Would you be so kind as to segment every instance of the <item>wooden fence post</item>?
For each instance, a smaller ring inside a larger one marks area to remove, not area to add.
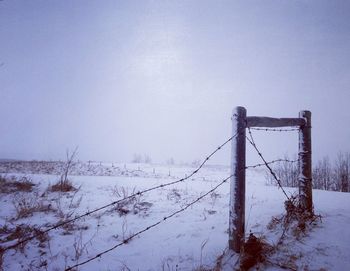
[[[232,140],[231,163],[231,167],[230,192],[229,231],[229,248],[239,253],[244,242],[245,212],[245,173],[246,151],[246,109],[243,107],[237,107],[233,110],[232,121],[232,135],[235,136]]]
[[[301,111],[299,114],[299,118],[303,118],[305,120],[305,124],[300,127],[299,138],[299,190],[300,206],[311,214],[313,213],[312,194],[312,160],[311,137],[311,111]]]

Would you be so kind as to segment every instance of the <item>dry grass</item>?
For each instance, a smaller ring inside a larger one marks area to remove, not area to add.
[[[52,185],[49,189],[49,191],[54,192],[69,192],[78,190],[75,188],[73,184],[70,180],[66,179],[67,180],[61,180],[56,183],[57,184]]]
[[[303,209],[299,203],[299,196],[292,196],[289,200],[285,201],[285,207],[286,213],[278,217],[273,217],[267,227],[269,230],[273,230],[278,227],[282,227],[283,233],[280,242],[282,242],[285,235],[288,234],[298,239],[307,234],[307,233],[312,227],[316,225],[318,221],[322,222],[322,216],[311,213]]]
[[[14,176],[7,177],[5,176],[1,176],[0,174],[0,193],[6,194],[18,192],[32,192],[35,185],[30,178],[29,178],[25,176],[19,178]]]
[[[135,188],[134,187],[131,191],[127,188],[114,186],[111,190],[112,194],[118,198],[123,200],[119,202],[109,210],[106,212],[110,213],[117,212],[120,216],[124,216],[130,213],[135,214],[139,214],[143,216],[147,216],[148,214],[149,209],[151,208],[153,204],[149,202],[143,200],[142,194],[138,195]]]
[[[19,225],[14,226],[16,227],[11,228],[6,225],[5,225],[1,228],[0,229],[1,243],[5,243],[10,242],[15,240],[19,243],[31,236],[35,236],[36,238],[39,242],[39,247],[45,247],[45,244],[49,239],[48,235],[37,228],[36,227],[25,224],[21,224]],[[25,242],[18,246],[18,248],[22,253],[27,243],[27,242]]]
[[[181,199],[181,195],[179,190],[175,188],[174,188],[170,190],[167,195],[167,199],[170,200],[174,201],[175,203],[179,203]]]
[[[16,211],[16,216],[12,220],[16,220],[29,217],[34,215],[34,213],[41,212],[53,212],[55,211],[51,204],[46,202],[46,201],[39,196],[38,193],[34,192],[30,194],[26,194],[20,193],[13,197],[12,202],[14,207]]]
[[[283,269],[294,270],[299,270],[299,268],[296,261],[303,257],[302,252],[298,251],[291,251],[290,246],[290,242],[296,241],[300,241],[303,237],[307,236],[309,232],[313,227],[317,226],[318,222],[322,222],[321,216],[305,211],[300,205],[298,196],[292,196],[289,200],[285,201],[285,207],[286,213],[278,217],[273,217],[267,227],[268,230],[273,231],[281,231],[282,233],[277,242],[273,247],[273,250],[270,256],[266,261],[269,265],[276,266]],[[277,255],[278,252],[281,255]]]
[[[248,240],[244,243],[240,261],[240,270],[245,271],[243,270],[248,270],[252,267],[258,264],[263,263],[265,262],[271,252],[273,252],[273,247],[266,242],[263,237],[256,237],[252,232],[249,236]]]

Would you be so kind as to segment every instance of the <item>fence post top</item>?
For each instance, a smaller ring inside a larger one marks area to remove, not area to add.
[[[306,116],[304,117],[308,116],[311,116],[311,111],[307,110],[301,110],[300,112],[300,116]]]
[[[232,111],[233,115],[238,113],[241,112],[246,112],[247,111],[245,107],[241,106],[238,106],[234,108],[233,109]]]

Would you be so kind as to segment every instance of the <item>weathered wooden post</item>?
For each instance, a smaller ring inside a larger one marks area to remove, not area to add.
[[[239,253],[244,242],[245,214],[245,173],[246,151],[246,109],[243,107],[237,107],[233,110],[232,121],[232,134],[234,137],[232,141],[231,162],[231,167],[230,192],[229,231],[229,248]]]
[[[313,213],[312,194],[312,166],[311,131],[311,111],[301,111],[299,114],[299,118],[306,120],[304,124],[300,126],[299,139],[299,190],[300,206],[311,214]]]
[[[301,111],[298,118],[276,118],[251,116],[247,117],[245,107],[236,107],[233,111],[232,120],[233,126],[232,133],[233,135],[231,157],[232,155],[231,168],[230,199],[229,222],[229,248],[238,253],[240,252],[245,240],[244,230],[245,226],[245,186],[246,134],[246,128],[251,127],[266,127],[273,128],[277,127],[296,126],[300,127],[299,138],[299,189],[300,207],[311,214],[313,214],[312,193],[312,163],[311,140],[311,111]],[[267,162],[261,157],[265,163]]]

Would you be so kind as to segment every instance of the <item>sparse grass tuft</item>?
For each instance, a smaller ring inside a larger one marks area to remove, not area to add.
[[[285,214],[279,217],[273,217],[267,227],[270,230],[274,230],[277,226],[281,226],[286,235],[289,231],[295,238],[299,239],[301,235],[305,235],[311,226],[315,225],[317,222],[317,220],[322,221],[321,216],[316,214],[305,211],[300,205],[298,196],[293,196],[284,203],[286,212]]]
[[[170,200],[174,201],[175,203],[179,203],[181,199],[181,195],[179,190],[175,188],[174,188],[170,190],[167,195],[167,199]]]
[[[5,176],[0,175],[0,193],[9,194],[7,193],[24,192],[32,192],[33,188],[35,185],[30,178],[25,176],[18,178],[14,176],[7,177]]]
[[[151,208],[153,204],[149,202],[145,201],[143,201],[141,193],[139,196],[136,192],[136,188],[133,188],[130,192],[128,188],[114,186],[112,189],[112,194],[117,197],[123,199],[125,199],[118,203],[109,210],[107,211],[110,212],[117,212],[120,216],[124,216],[130,213],[136,214],[140,214],[147,217],[149,209]],[[135,195],[133,196],[130,195]]]
[[[270,259],[265,260],[271,265],[275,265],[281,268],[291,270],[299,270],[296,260],[301,258],[302,256],[301,252],[296,252],[289,249],[291,240],[299,240],[308,234],[312,227],[316,226],[318,221],[322,222],[321,216],[304,210],[300,205],[298,196],[292,196],[289,200],[285,201],[285,207],[286,213],[277,217],[273,217],[267,227],[268,230],[273,231],[277,230],[282,232],[282,234],[277,241],[273,248]],[[281,254],[276,255],[276,251]]]
[[[68,192],[75,191],[78,189],[74,187],[73,183],[69,180],[68,179],[64,180],[60,179],[62,180],[59,181],[55,184],[51,186],[49,190],[52,192]]]
[[[34,213],[39,212],[43,212],[48,213],[46,212],[54,211],[51,204],[47,204],[44,200],[39,197],[38,193],[33,193],[29,194],[29,195],[21,193],[14,196],[12,202],[16,211],[16,215],[14,219],[15,220],[16,220],[29,217],[33,215]]]
[[[35,235],[37,240],[39,241],[39,247],[45,247],[45,244],[49,239],[48,235],[37,228],[36,227],[25,224],[20,224],[13,228],[10,228],[6,225],[1,228],[0,229],[1,243],[5,243],[17,240],[17,242],[20,242],[33,235]],[[26,241],[19,246],[18,247],[22,253],[27,243]]]

